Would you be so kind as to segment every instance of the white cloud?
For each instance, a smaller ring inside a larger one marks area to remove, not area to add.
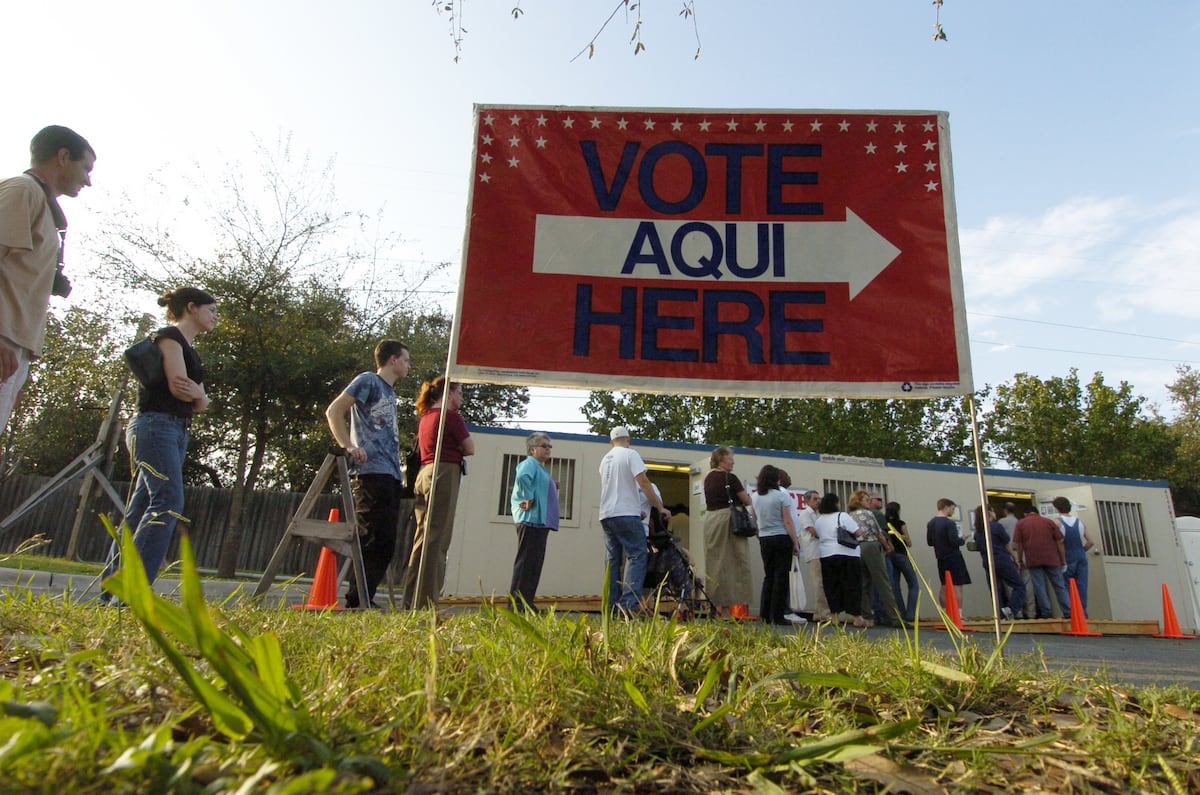
[[[1078,280],[1093,281],[1097,270],[1104,270],[1105,251],[1121,233],[1121,219],[1128,215],[1129,201],[1122,198],[1087,198],[1071,199],[1047,210],[1037,217],[1001,216],[989,218],[981,228],[966,228],[960,232],[965,287],[968,306],[981,306],[1020,297],[1027,303],[1030,299],[1039,307],[1054,303],[1054,295]]]
[[[1142,309],[1151,309],[1159,316],[1167,315],[1192,320],[1200,319],[1200,207],[1191,206],[1162,219],[1163,223],[1140,230],[1135,242],[1121,253],[1125,280],[1137,286],[1124,297],[1130,305]],[[1200,328],[1196,328],[1183,338],[1200,340]]]

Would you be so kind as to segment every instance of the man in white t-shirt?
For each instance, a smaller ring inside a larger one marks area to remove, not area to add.
[[[599,469],[601,483],[600,518],[605,537],[608,578],[608,608],[633,613],[639,610],[648,557],[647,541],[641,518],[641,494],[668,520],[670,516],[646,474],[646,466],[638,453],[632,449],[629,431],[622,425],[609,432],[612,448],[602,459]]]

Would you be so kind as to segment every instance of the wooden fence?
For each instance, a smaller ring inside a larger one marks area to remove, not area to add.
[[[256,491],[250,495],[236,567],[243,571],[263,571],[303,497],[301,493]],[[42,534],[51,542],[37,550],[37,554],[64,557],[78,505],[81,478],[77,478],[53,493],[0,537],[0,553],[11,552],[27,539],[37,534]],[[232,490],[206,487],[186,487],[184,515],[190,519],[188,529],[199,567],[216,569],[228,521]],[[91,500],[87,517],[77,541],[76,558],[86,561],[104,561],[111,541],[98,518],[98,511],[108,511],[112,507],[107,499],[99,496]],[[0,482],[0,518],[6,517],[49,479],[38,476],[12,476]],[[280,570],[280,577],[313,573],[320,547],[310,543],[297,543],[288,553]],[[322,494],[317,501],[313,517],[326,518],[332,507],[340,506],[340,497],[335,494]],[[169,561],[178,559],[178,532],[166,557]],[[127,494],[128,483],[113,483],[119,494]]]

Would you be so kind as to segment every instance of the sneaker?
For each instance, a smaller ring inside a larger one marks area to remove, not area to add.
[[[807,620],[803,617],[791,612],[787,612],[784,616],[785,621],[795,624],[806,624]]]
[[[1014,613],[1010,607],[1005,606],[1001,608],[1002,616],[1004,620],[1009,622],[1014,621]]]

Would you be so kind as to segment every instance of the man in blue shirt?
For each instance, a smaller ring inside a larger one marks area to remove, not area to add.
[[[352,486],[363,558],[369,607],[377,607],[373,597],[394,555],[403,477],[401,473],[397,423],[397,401],[394,384],[408,373],[410,364],[408,346],[396,340],[384,339],[375,348],[374,355],[377,371],[360,373],[326,409],[327,422],[337,443],[345,449],[354,476]],[[357,587],[347,588],[346,607],[350,609],[361,607]]]

